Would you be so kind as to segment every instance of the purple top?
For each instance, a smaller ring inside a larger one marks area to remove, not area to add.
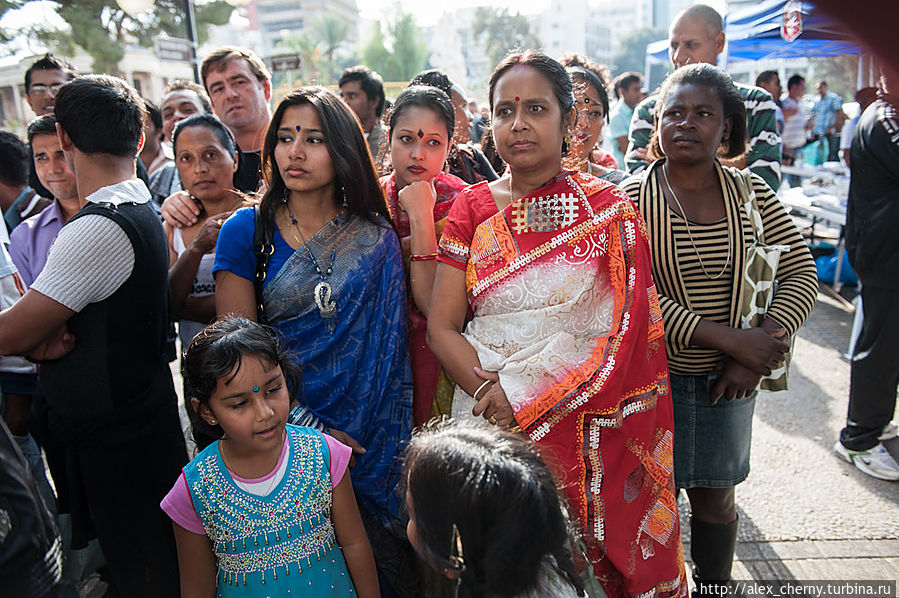
[[[30,287],[46,264],[50,248],[64,224],[59,202],[55,199],[49,206],[39,213],[26,219],[15,228],[10,236],[9,254],[19,271],[20,276],[25,284]]]

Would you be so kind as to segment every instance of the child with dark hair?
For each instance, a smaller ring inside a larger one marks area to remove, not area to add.
[[[299,371],[269,328],[235,316],[209,325],[189,344],[184,363],[185,386],[194,437],[203,450],[186,467],[160,505],[173,521],[181,568],[182,595],[255,596],[267,595],[328,596],[379,596],[374,560],[357,507],[348,470],[352,449],[316,430],[287,424],[290,405],[298,390]]]
[[[410,517],[407,529],[408,538],[422,560],[441,575],[434,585],[455,585],[457,598],[493,597],[563,598],[585,595],[572,559],[572,549],[577,543],[564,500],[551,473],[534,445],[521,436],[481,423],[450,420],[425,429],[413,437],[406,455],[406,503]]]
[[[406,299],[401,250],[358,120],[348,105],[332,92],[320,87],[305,87],[287,94],[277,107],[265,137],[262,154],[267,190],[258,207],[238,209],[224,224],[218,236],[213,274],[216,282],[216,310],[219,316],[235,314],[269,323],[284,335],[287,345],[305,367],[303,394],[315,427],[341,429],[363,446],[354,470],[354,487],[371,537],[377,534],[393,543],[399,502],[394,490],[401,477],[398,457],[410,435],[412,388],[408,354]],[[397,553],[394,549],[379,550],[377,538],[372,540],[378,560]],[[259,254],[259,238],[265,239],[265,253]]]

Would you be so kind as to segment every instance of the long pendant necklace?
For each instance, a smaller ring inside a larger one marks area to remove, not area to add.
[[[337,309],[336,302],[332,300],[332,288],[326,279],[332,274],[336,256],[336,250],[332,250],[329,263],[323,272],[316,258],[310,248],[293,214],[285,197],[284,202],[291,223],[299,236],[294,235],[297,241],[302,243],[315,269],[319,281],[313,289],[313,299],[321,317],[325,320],[329,333],[333,334],[336,328],[336,315]],[[335,218],[335,223],[339,223],[339,213]]]
[[[716,275],[709,274],[702,260],[701,256],[690,229],[689,221],[683,208],[678,198],[669,182],[667,172],[667,162],[662,168],[662,178],[666,188],[676,204],[684,221],[685,226],[687,233],[703,274],[710,280],[716,280],[722,277],[730,264],[733,249],[730,240],[730,232],[728,226],[727,233],[727,245],[728,251],[725,263],[721,271]]]

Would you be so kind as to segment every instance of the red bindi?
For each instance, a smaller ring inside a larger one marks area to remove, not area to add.
[[[515,102],[519,102],[521,97],[517,96],[514,98]]]

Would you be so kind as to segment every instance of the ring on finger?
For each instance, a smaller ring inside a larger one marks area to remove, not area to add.
[[[492,425],[497,425],[498,422],[495,416],[491,415],[488,419],[489,423],[494,424]]]

